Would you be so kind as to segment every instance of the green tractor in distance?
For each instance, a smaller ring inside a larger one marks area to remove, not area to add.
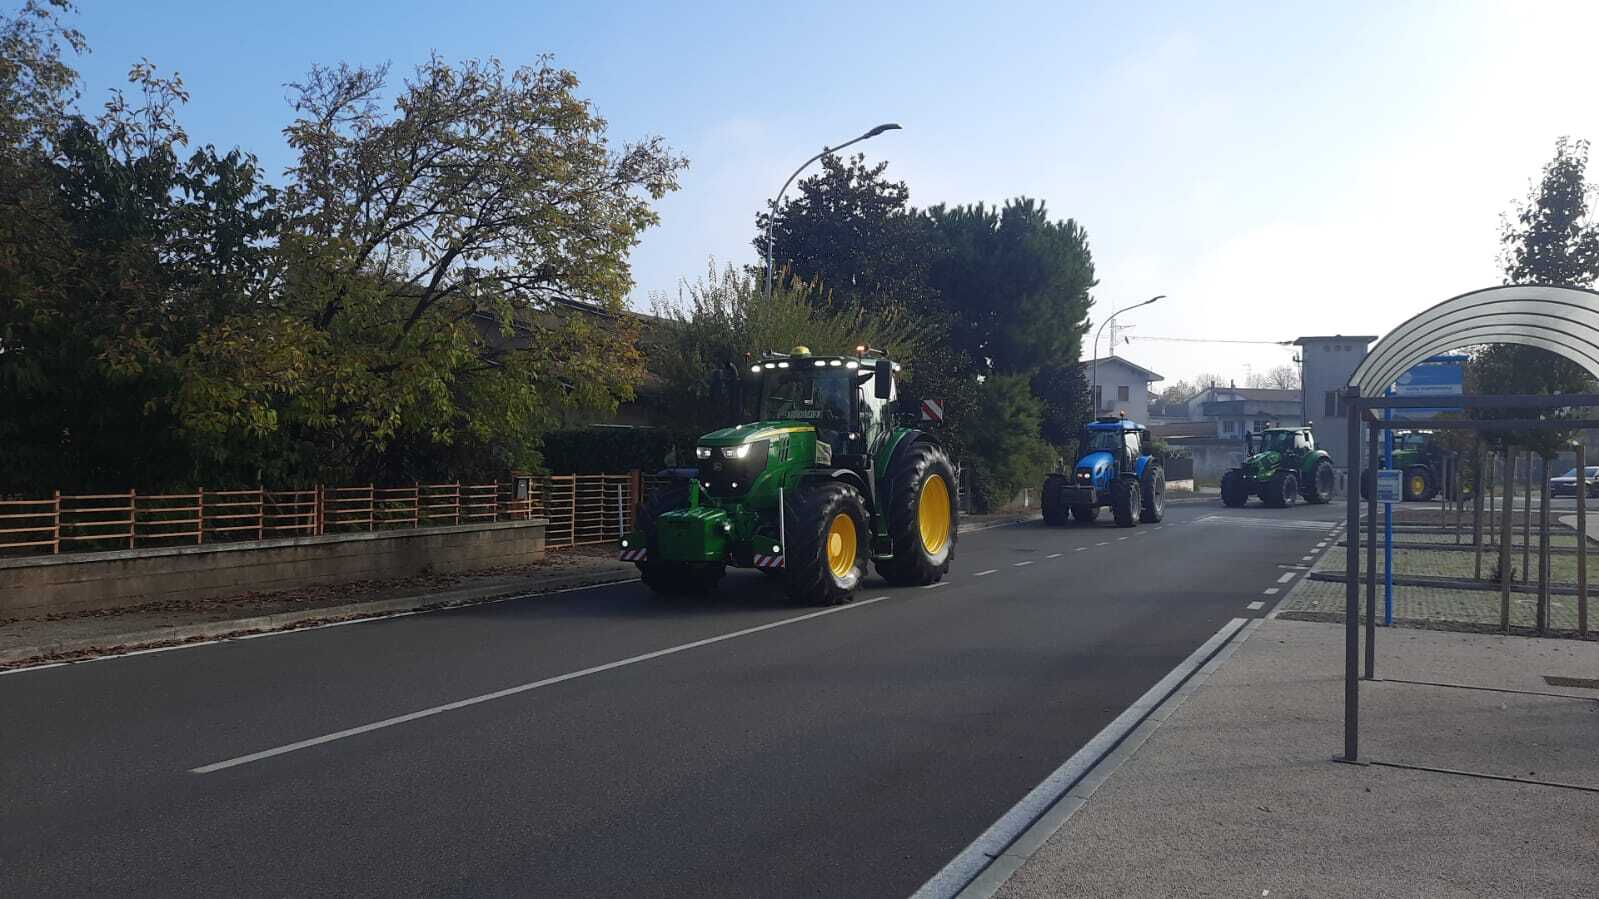
[[[1243,507],[1251,495],[1258,495],[1267,506],[1278,508],[1293,506],[1300,497],[1309,503],[1328,503],[1336,482],[1334,468],[1328,452],[1316,448],[1312,430],[1308,426],[1295,428],[1267,428],[1259,434],[1258,449],[1255,434],[1245,432],[1246,457],[1240,467],[1226,471],[1221,482],[1222,503],[1230,507]]]
[[[754,391],[754,420],[704,434],[696,448],[697,467],[666,472],[676,483],[656,494],[638,514],[635,529],[621,540],[620,559],[636,563],[644,583],[659,594],[674,595],[710,592],[729,566],[755,568],[779,580],[794,602],[830,605],[848,602],[865,575],[868,560],[891,585],[925,585],[940,581],[949,569],[957,537],[957,482],[952,464],[936,438],[920,430],[895,426],[892,417],[897,365],[882,352],[863,346],[854,355],[820,356],[803,347],[755,359],[747,374],[718,377],[718,388],[732,387],[734,407],[742,415],[746,390]]]
[[[1432,441],[1430,431],[1393,431],[1394,442],[1391,468],[1402,472],[1402,502],[1424,502],[1434,499],[1444,487],[1445,452]],[[1372,475],[1369,471],[1362,474],[1361,499],[1369,499]],[[1452,494],[1447,499],[1456,499]]]

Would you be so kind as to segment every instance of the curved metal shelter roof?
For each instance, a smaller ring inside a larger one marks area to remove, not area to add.
[[[1441,302],[1406,321],[1375,344],[1350,378],[1350,385],[1358,388],[1362,396],[1379,396],[1407,370],[1437,353],[1475,344],[1507,343],[1538,347],[1560,355],[1582,366],[1592,376],[1599,380],[1599,292],[1581,288],[1534,285],[1510,285],[1469,292]]]

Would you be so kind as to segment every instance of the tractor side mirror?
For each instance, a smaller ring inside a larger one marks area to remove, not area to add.
[[[891,398],[893,390],[893,375],[892,362],[888,359],[881,358],[875,361],[874,372],[874,394],[876,398],[886,400]]]

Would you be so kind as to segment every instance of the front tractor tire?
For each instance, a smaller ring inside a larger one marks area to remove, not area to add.
[[[643,583],[653,591],[666,596],[703,595],[714,590],[725,573],[725,564],[709,562],[675,562],[661,559],[656,524],[662,514],[688,506],[689,494],[687,487],[668,487],[657,493],[638,511],[636,528],[647,536],[646,560],[636,563]]]
[[[1225,506],[1236,508],[1246,506],[1250,495],[1250,491],[1241,471],[1234,469],[1224,473],[1220,486],[1221,497]]]
[[[1280,471],[1267,481],[1262,490],[1262,499],[1267,506],[1273,508],[1285,508],[1294,506],[1298,498],[1298,480],[1291,472]]]
[[[939,581],[948,570],[953,557],[958,531],[958,510],[954,470],[943,448],[922,440],[897,453],[888,473],[889,490],[885,503],[893,552],[892,558],[876,562],[878,572],[891,584],[898,586],[925,586]]]
[[[1325,458],[1317,461],[1308,484],[1304,485],[1303,496],[1307,503],[1316,504],[1330,503],[1335,484],[1335,473],[1331,461]]]
[[[796,492],[786,508],[788,544],[785,555],[784,591],[795,603],[832,606],[848,603],[865,575],[869,543],[869,527],[864,499],[854,487],[838,481],[821,481]]]
[[[1141,500],[1142,500],[1139,520],[1144,523],[1159,523],[1164,518],[1165,500],[1165,480],[1163,468],[1151,461],[1146,467],[1140,484]]]
[[[1051,474],[1045,480],[1041,494],[1041,509],[1044,522],[1051,526],[1061,526],[1069,523],[1070,515],[1069,508],[1060,501],[1060,489],[1068,484],[1067,478],[1059,474]]]
[[[1141,503],[1141,489],[1139,483],[1131,477],[1118,477],[1111,483],[1110,500],[1115,526],[1123,528],[1135,527],[1139,519]]]
[[[1424,502],[1433,499],[1437,495],[1438,487],[1432,469],[1424,465],[1410,466],[1404,473],[1403,492],[1403,500],[1407,502],[1416,501]]]

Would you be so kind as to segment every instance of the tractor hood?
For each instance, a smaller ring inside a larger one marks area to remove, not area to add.
[[[1281,454],[1273,450],[1268,450],[1249,457],[1244,461],[1242,466],[1246,473],[1252,475],[1259,475],[1266,472],[1274,471],[1279,465],[1281,461]]]
[[[700,438],[700,445],[717,446],[736,446],[754,440],[770,438],[782,433],[813,430],[814,426],[798,420],[778,420],[743,424],[720,429],[704,435]]]
[[[1079,472],[1085,469],[1091,471],[1094,482],[1098,483],[1113,464],[1114,460],[1110,452],[1101,450],[1088,453],[1081,458],[1075,467],[1074,471]]]

